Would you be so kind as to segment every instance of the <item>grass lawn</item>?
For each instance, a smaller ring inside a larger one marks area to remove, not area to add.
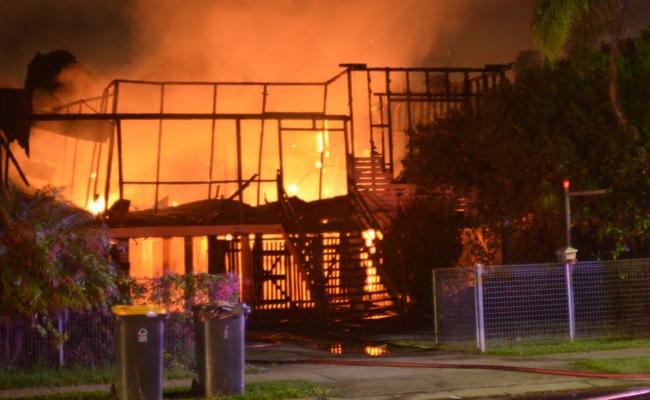
[[[103,366],[94,368],[78,367],[65,367],[60,369],[49,367],[38,367],[25,370],[20,370],[4,369],[0,367],[0,390],[5,389],[27,388],[32,387],[58,387],[91,384],[102,384],[113,383],[115,380],[115,366]],[[196,378],[196,374],[185,367],[180,366],[176,366],[171,368],[165,368],[164,373],[164,379],[167,380]],[[266,367],[246,364],[245,374],[253,374],[267,371]]]
[[[244,395],[238,396],[221,396],[214,398],[221,400],[279,400],[313,396],[317,397],[333,395],[333,391],[316,384],[308,382],[296,380],[288,381],[264,382],[253,383],[246,385],[246,389]],[[111,399],[111,394],[104,392],[94,392],[90,393],[63,394],[31,397],[21,397],[20,400],[70,400]],[[193,397],[188,388],[175,388],[165,390],[164,399],[181,399],[185,400],[196,399],[206,399],[204,398]]]
[[[580,360],[573,363],[572,367],[580,370],[584,370],[607,373],[636,374],[650,374],[650,357],[630,357],[628,358],[600,359],[590,359]]]
[[[112,383],[115,378],[115,366],[103,366],[94,368],[78,367],[66,367],[59,369],[48,367],[38,367],[27,370],[16,370],[0,369],[0,389],[52,386],[66,386],[88,384],[93,384]],[[166,368],[164,374],[165,379],[179,379],[190,378],[194,376],[192,372],[182,367]]]
[[[423,350],[433,350],[442,348],[442,345],[436,345],[434,341],[411,340],[405,339],[390,339],[385,341],[390,345],[408,348]]]
[[[505,346],[496,348],[488,349],[485,354],[489,355],[510,356],[528,356],[543,355],[561,353],[586,352],[612,350],[631,348],[650,347],[650,339],[630,339],[626,340],[618,339],[598,339],[596,340],[578,340],[574,342],[566,342],[551,344],[512,344]]]

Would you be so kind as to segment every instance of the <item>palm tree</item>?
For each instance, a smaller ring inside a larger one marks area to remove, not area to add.
[[[542,53],[550,60],[555,60],[560,56],[570,39],[577,25],[581,22],[594,22],[599,19],[609,30],[610,39],[609,48],[608,77],[608,89],[611,106],[620,127],[628,127],[628,122],[622,110],[618,94],[617,75],[617,60],[619,52],[618,44],[620,40],[625,12],[627,7],[628,0],[537,0],[532,27],[533,37]]]

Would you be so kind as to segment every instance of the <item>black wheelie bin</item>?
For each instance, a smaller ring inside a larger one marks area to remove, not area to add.
[[[113,391],[116,398],[120,400],[157,400],[162,399],[163,391],[163,355],[164,321],[167,314],[165,308],[154,305],[119,305],[111,309],[116,318],[115,333],[115,348],[117,367],[117,375]]]
[[[231,304],[223,302],[216,302],[193,306],[195,329],[196,353],[198,372],[198,382],[195,386],[196,391],[201,395],[210,397],[219,395],[242,394],[244,390],[245,328],[245,318],[251,309],[245,304]]]

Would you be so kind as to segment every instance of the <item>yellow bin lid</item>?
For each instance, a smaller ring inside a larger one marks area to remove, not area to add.
[[[154,316],[168,313],[164,307],[157,305],[118,305],[111,308],[114,315],[121,316],[135,316],[137,315]]]

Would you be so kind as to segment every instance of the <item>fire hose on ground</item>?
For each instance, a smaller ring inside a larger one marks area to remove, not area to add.
[[[488,370],[541,374],[560,376],[582,378],[607,379],[636,380],[650,380],[650,374],[625,374],[579,371],[544,368],[524,367],[508,365],[455,363],[438,363],[403,361],[371,361],[361,360],[321,359],[310,358],[299,360],[277,360],[273,361],[261,360],[247,360],[247,362],[261,364],[269,363],[276,364],[304,364],[350,366],[397,368],[434,369],[465,369]],[[587,400],[615,400],[633,398],[639,396],[650,395],[650,388],[638,388],[591,398]],[[271,343],[248,345],[247,348],[260,348],[273,347],[282,343],[277,341]]]
[[[303,360],[281,360],[271,361],[251,360],[250,363],[299,364],[332,365],[396,368],[439,369],[465,369],[490,370],[541,374],[582,378],[609,379],[650,380],[650,374],[622,374],[576,371],[543,368],[523,367],[506,365],[480,364],[427,363],[419,362],[389,361],[340,360],[332,359],[305,359]],[[642,396],[650,394],[650,388],[638,388],[591,398],[587,400],[618,400]]]
[[[650,374],[621,374],[566,370],[542,368],[524,367],[505,365],[481,364],[435,363],[412,362],[400,361],[375,361],[353,360],[321,359],[304,359],[300,360],[277,360],[273,361],[257,360],[250,360],[247,362],[256,363],[291,364],[306,364],[373,367],[399,368],[434,369],[464,369],[493,370],[513,372],[532,373],[562,376],[584,378],[613,379],[621,379],[650,380]]]

